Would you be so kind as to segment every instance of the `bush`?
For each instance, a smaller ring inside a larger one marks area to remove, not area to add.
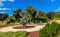
[[[16,24],[12,23],[14,24],[8,24],[0,25],[0,28],[12,26],[20,25],[18,24]]]
[[[23,31],[20,31],[16,32],[0,32],[0,37],[26,37],[27,32]]]
[[[10,26],[7,24],[5,25],[0,25],[0,28]]]
[[[11,22],[15,22],[15,20],[14,19],[11,19],[7,22],[13,23]]]
[[[59,30],[60,32],[59,26],[60,28],[60,24],[56,23],[57,22],[52,22],[50,25],[48,22],[44,28],[40,30],[39,35],[39,37],[51,37],[57,35],[58,35]]]
[[[41,20],[41,23],[45,23],[49,21],[47,18],[35,18],[31,21],[34,23],[40,23]]]

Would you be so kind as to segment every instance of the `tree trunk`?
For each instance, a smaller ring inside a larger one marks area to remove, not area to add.
[[[23,27],[26,28],[26,23],[25,24],[24,22]]]
[[[31,16],[29,16],[30,20],[30,24],[31,22]]]

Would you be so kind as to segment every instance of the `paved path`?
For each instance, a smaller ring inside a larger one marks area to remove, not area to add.
[[[33,32],[28,32],[30,33],[26,36],[29,37],[39,37],[39,31],[35,31]]]
[[[18,31],[24,31],[31,32],[38,31],[46,25],[37,25],[36,27],[28,29],[13,29],[14,26],[10,27],[5,27],[0,29],[0,32],[4,32],[11,31],[15,32]]]

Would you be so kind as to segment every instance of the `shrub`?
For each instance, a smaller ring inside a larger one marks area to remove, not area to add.
[[[23,31],[20,31],[16,32],[0,32],[0,37],[26,37],[27,32]]]
[[[60,24],[56,23],[57,22],[52,22],[50,25],[48,22],[44,28],[40,30],[39,35],[39,37],[51,37],[57,35],[58,35],[59,30],[60,32],[59,26],[60,28]]]
[[[45,23],[49,21],[47,18],[35,18],[31,21],[34,23],[40,23],[41,20],[41,23]]]

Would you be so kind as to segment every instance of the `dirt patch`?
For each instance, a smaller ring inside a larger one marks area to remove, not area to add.
[[[36,32],[29,32],[27,36],[28,37],[39,37],[39,31],[34,31]]]
[[[30,26],[22,27],[24,26],[21,26],[17,27],[13,27],[13,29],[25,29],[30,28],[34,28],[36,26]]]

